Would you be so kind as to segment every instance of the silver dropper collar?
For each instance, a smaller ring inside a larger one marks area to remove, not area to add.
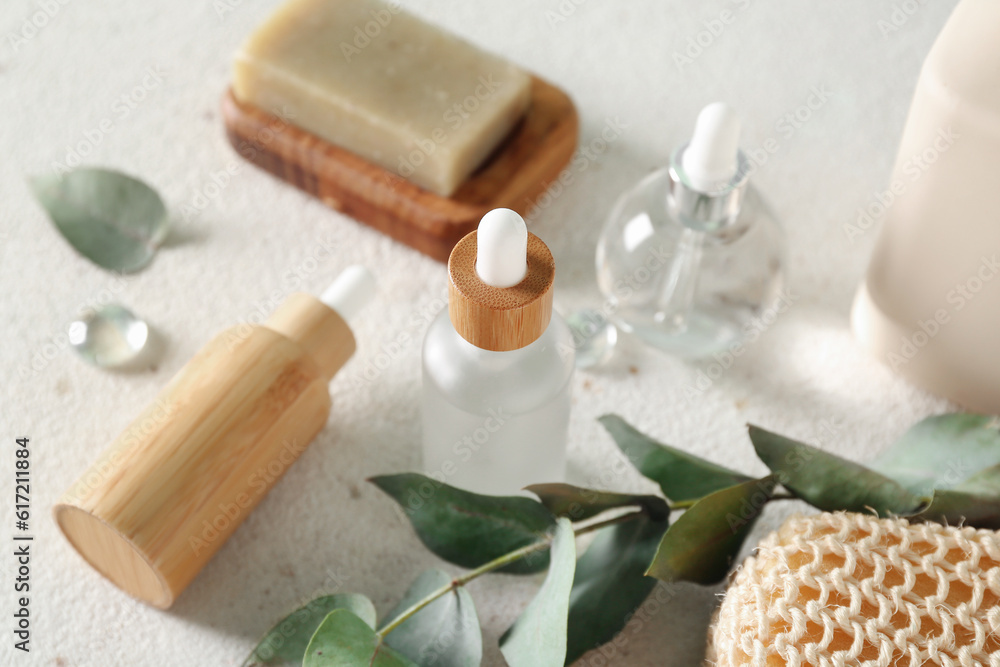
[[[717,191],[707,192],[694,188],[683,168],[682,156],[689,144],[685,143],[673,153],[669,169],[670,183],[667,198],[668,209],[687,227],[704,232],[714,232],[725,228],[734,223],[740,210],[751,171],[751,165],[743,151],[739,151],[737,156],[738,166],[736,173],[730,181]]]

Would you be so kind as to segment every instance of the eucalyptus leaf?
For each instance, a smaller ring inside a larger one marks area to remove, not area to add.
[[[563,667],[566,658],[568,613],[570,592],[573,584],[576,561],[575,537],[571,522],[565,518],[559,518],[553,539],[551,550],[551,565],[543,585],[525,610],[501,640],[501,651],[510,667]]]
[[[968,493],[991,497],[1000,497],[1000,465],[995,465],[981,470],[956,486],[956,490]]]
[[[309,643],[302,667],[420,667],[415,663],[384,644],[381,639],[366,622],[348,610],[342,609],[331,612],[322,622]]]
[[[950,525],[968,525],[980,528],[1000,529],[1000,499],[996,496],[984,496],[957,490],[940,489],[935,491],[929,506],[914,518],[925,521],[933,521]]]
[[[951,489],[956,487],[978,470],[1000,464],[1000,420],[996,417],[968,414],[946,414],[926,418],[912,427],[897,441],[874,460],[871,465],[876,470],[896,480],[918,495],[928,495],[935,489]]]
[[[105,269],[125,273],[137,271],[149,263],[166,234],[168,227],[167,210],[159,194],[144,182],[120,172],[97,168],[80,168],[68,172],[30,177],[29,183],[35,196],[66,240],[82,255]]]
[[[856,463],[787,437],[750,425],[749,435],[759,457],[773,472],[777,481],[799,498],[824,511],[874,512],[879,516],[909,516],[918,512],[930,501],[930,497],[915,494],[894,480]]]
[[[272,666],[288,666],[301,667],[303,658],[311,638],[324,619],[334,610],[343,609],[350,611],[373,628],[376,620],[376,611],[371,601],[363,595],[349,594],[339,594],[320,597],[299,608],[278,622],[262,639],[243,663],[243,667]]]
[[[479,667],[482,659],[482,636],[478,618],[472,598],[464,587],[458,588],[426,606],[385,635],[385,643],[402,654],[412,657],[421,667]],[[451,584],[452,578],[446,573],[437,569],[430,569],[421,574],[397,606],[381,623],[383,628],[430,594]]]
[[[659,484],[667,498],[676,502],[698,499],[718,490],[748,481],[752,478],[687,453],[681,450],[662,444],[641,433],[617,415],[606,415],[598,419],[613,438],[621,450],[643,475]]]
[[[372,482],[396,501],[403,509],[421,540],[432,552],[447,561],[466,568],[475,568],[517,549],[547,538],[556,523],[555,517],[540,503],[527,497],[508,497],[480,495],[452,487],[415,472],[371,478]],[[544,570],[548,565],[548,552],[541,552],[519,560],[498,571],[512,573],[531,573]]]
[[[656,580],[644,575],[656,553],[660,542],[669,525],[666,520],[654,521],[645,518],[601,529],[578,563],[570,597],[566,665],[570,664],[588,651],[612,640],[624,627],[630,617],[642,604],[656,585]]]
[[[935,521],[952,525],[969,525],[981,528],[1000,529],[1000,465],[995,465],[980,471],[959,484],[953,489],[936,489],[930,505],[916,518],[929,521]]]
[[[573,521],[584,521],[612,509],[627,507],[638,507],[646,511],[655,519],[661,520],[669,517],[669,507],[664,499],[654,495],[637,495],[595,490],[562,483],[548,483],[529,486],[525,489],[538,496],[543,505],[556,516],[569,518]]]
[[[718,583],[725,578],[734,559],[763,508],[772,497],[775,485],[773,475],[714,492],[698,501],[672,524],[662,539],[646,574],[668,582],[687,581],[705,585]]]

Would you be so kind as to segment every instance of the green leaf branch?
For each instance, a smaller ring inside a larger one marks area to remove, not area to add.
[[[537,594],[501,640],[500,649],[511,667],[558,667],[572,663],[588,651],[614,640],[660,580],[714,585],[724,580],[760,514],[775,500],[799,499],[823,511],[847,511],[1000,528],[1000,425],[995,418],[959,414],[933,417],[918,424],[869,465],[861,465],[814,446],[750,425],[749,440],[770,474],[756,479],[649,438],[614,414],[599,420],[636,470],[657,484],[664,496],[591,489],[561,483],[539,484],[527,488],[538,500],[524,496],[494,497],[468,492],[416,473],[380,476],[369,480],[401,506],[419,538],[434,555],[467,571],[454,577],[436,568],[423,573],[379,626],[371,600],[359,595],[324,596],[293,612],[267,633],[243,665],[290,665],[313,667],[357,665],[441,667],[476,667],[482,662],[482,635],[474,603],[465,586],[489,573],[526,574],[548,571]],[[589,547],[578,558],[575,539],[593,533]]]

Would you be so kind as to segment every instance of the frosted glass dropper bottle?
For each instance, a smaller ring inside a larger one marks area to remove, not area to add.
[[[514,210],[496,209],[484,216],[477,231],[458,241],[449,258],[449,307],[431,323],[423,345],[423,447],[425,472],[439,481],[480,493],[499,495],[514,494],[528,484],[561,480],[565,473],[565,454],[574,356],[571,333],[561,318],[552,311],[554,264],[550,250],[537,236],[528,233],[524,221]]]

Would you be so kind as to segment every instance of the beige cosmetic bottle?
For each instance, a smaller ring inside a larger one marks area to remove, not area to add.
[[[889,366],[918,385],[978,412],[1000,413],[1000,274],[1000,61],[1000,3],[995,0],[962,0],[954,11],[923,66],[902,139],[892,181],[883,198],[891,200],[865,282],[858,293],[852,313],[853,328],[860,341]]]
[[[347,320],[373,296],[374,280],[362,266],[346,269],[320,298],[301,293],[291,295],[263,325],[235,327],[221,333],[203,348],[67,492],[53,509],[56,521],[71,544],[99,572],[129,594],[158,608],[168,608],[327,423],[331,405],[328,383],[355,351],[355,341]]]

